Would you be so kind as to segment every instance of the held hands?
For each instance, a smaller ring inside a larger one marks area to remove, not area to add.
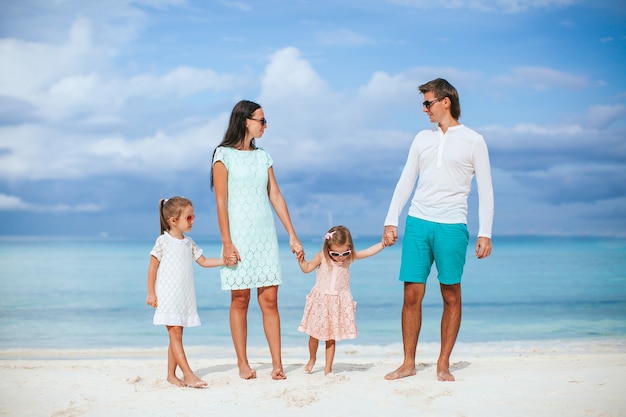
[[[298,238],[294,235],[295,236],[290,236],[290,244],[291,252],[296,254],[297,257],[300,258],[300,256],[304,257],[304,251],[302,246]]]
[[[299,263],[304,261],[305,259],[305,253],[300,243],[298,242],[291,246],[292,252],[293,254],[294,252]]]
[[[393,246],[397,241],[397,227],[395,226],[385,226],[382,238],[382,243],[384,247],[391,246]]]
[[[223,245],[223,251],[222,255],[225,266],[235,266],[241,259],[237,249],[232,243]]]

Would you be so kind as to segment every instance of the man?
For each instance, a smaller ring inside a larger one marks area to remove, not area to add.
[[[392,245],[396,242],[399,217],[417,182],[417,186],[408,213],[403,241],[400,280],[404,282],[404,298],[402,312],[402,332],[404,351],[404,360],[401,366],[384,377],[389,380],[415,375],[415,357],[422,316],[422,301],[425,293],[426,281],[434,261],[437,268],[443,302],[443,312],[441,324],[441,347],[437,365],[437,376],[439,381],[455,381],[450,371],[450,357],[459,331],[461,319],[461,278],[464,266],[469,236],[467,229],[467,202],[474,174],[479,194],[479,230],[475,250],[477,258],[481,259],[490,255],[492,250],[491,233],[493,218],[493,193],[488,152],[483,136],[459,123],[460,109],[458,94],[455,88],[444,79],[436,79],[418,87],[424,98],[423,110],[437,127],[419,132],[412,143],[404,169],[396,186],[385,222],[383,240],[386,245]]]

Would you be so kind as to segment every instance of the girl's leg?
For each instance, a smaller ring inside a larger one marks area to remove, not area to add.
[[[250,367],[247,356],[247,315],[250,298],[250,289],[242,290],[231,290],[231,296],[230,319],[231,333],[236,354],[240,377],[244,379],[249,379],[256,378],[256,371]]]
[[[316,354],[318,349],[319,341],[319,340],[311,336],[310,335],[308,347],[309,345],[309,352],[310,356],[309,360],[304,369],[306,373],[312,373],[313,368],[316,361]]]
[[[325,367],[325,375],[332,373],[332,366],[334,358],[335,352],[335,340],[327,340],[326,342],[325,359],[326,360]]]
[[[175,385],[180,386],[185,386],[184,382],[176,376],[176,372],[177,366],[172,350],[171,345],[168,345],[168,368],[167,381]]]
[[[207,385],[207,383],[196,376],[189,366],[184,350],[182,342],[183,327],[179,326],[167,326],[170,340],[169,348],[172,353],[172,357],[177,366],[183,371],[183,379],[184,385],[196,388],[202,387]]]
[[[281,347],[280,320],[277,303],[277,298],[278,286],[272,286],[268,287],[262,287],[258,289],[258,301],[262,312],[264,328],[272,359],[272,363],[273,369],[272,374],[272,378],[276,380],[286,379],[283,369],[281,355]]]

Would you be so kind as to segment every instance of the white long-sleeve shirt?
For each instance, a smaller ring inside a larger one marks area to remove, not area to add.
[[[417,186],[407,214],[424,220],[441,223],[467,223],[467,202],[471,187],[472,179],[475,174],[479,199],[479,227],[478,236],[491,238],[494,208],[494,199],[488,150],[482,135],[463,125],[449,127],[445,134],[438,126],[432,129],[419,132],[412,143],[406,163],[395,189],[384,225],[398,226],[399,217],[410,196],[417,180]]]

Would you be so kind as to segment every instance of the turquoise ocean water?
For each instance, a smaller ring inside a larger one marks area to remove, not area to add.
[[[53,348],[146,348],[167,346],[166,329],[152,325],[153,310],[145,305],[147,265],[154,238],[140,240],[3,238],[0,246],[0,349]],[[472,256],[474,242],[470,243],[463,284],[464,310],[459,342],[486,342],[596,338],[624,338],[626,334],[626,239],[582,238],[503,237],[494,239],[494,251],[491,257],[478,261]],[[352,266],[352,289],[357,305],[358,338],[349,342],[365,345],[384,345],[400,343],[400,313],[402,301],[402,285],[397,279],[400,257],[399,244],[371,258],[358,261]],[[232,346],[228,324],[229,292],[220,290],[219,270],[196,267],[195,278],[201,327],[185,329],[184,345],[217,345]],[[302,274],[286,242],[281,242],[284,282],[279,291],[279,305],[284,346],[305,346],[309,337],[297,331],[306,295],[314,283],[315,273]],[[421,342],[438,342],[441,302],[437,280],[431,275],[426,294]],[[260,312],[253,294],[249,316],[249,345],[265,345]],[[219,257],[219,242],[194,238],[208,257]],[[322,244],[320,238],[302,240],[308,257],[316,253]],[[377,238],[358,238],[354,244],[358,250],[376,242]]]

